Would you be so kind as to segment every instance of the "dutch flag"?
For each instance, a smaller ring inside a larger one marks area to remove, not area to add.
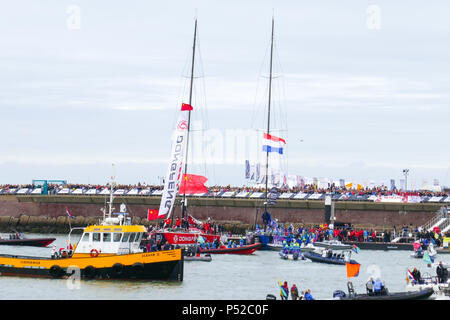
[[[408,268],[407,271],[407,275],[406,280],[409,285],[409,282],[415,280],[415,279],[410,270]]]
[[[264,133],[263,138],[263,151],[266,152],[273,152],[281,154],[283,154],[283,147],[286,143],[287,142],[283,139],[270,134]]]
[[[71,215],[71,214],[67,208],[66,209],[66,215],[70,218],[75,219],[75,217]]]

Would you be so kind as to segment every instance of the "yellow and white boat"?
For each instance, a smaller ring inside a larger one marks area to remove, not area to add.
[[[145,252],[140,247],[140,242],[147,230],[144,225],[131,225],[130,219],[125,217],[126,212],[119,212],[117,217],[111,217],[113,196],[111,191],[109,216],[105,218],[105,212],[101,223],[83,228],[83,233],[79,241],[74,247],[73,254],[65,257],[34,257],[0,254],[0,272],[2,276],[23,276],[57,278],[70,277],[78,267],[82,279],[128,279],[151,280],[172,280],[183,281],[184,258],[181,249],[149,252]]]

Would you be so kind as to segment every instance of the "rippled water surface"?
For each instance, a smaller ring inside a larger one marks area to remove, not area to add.
[[[257,251],[252,255],[213,255],[213,262],[185,262],[184,282],[144,281],[82,280],[78,286],[72,282],[62,279],[38,279],[23,277],[12,277],[0,276],[1,295],[0,299],[39,299],[52,300],[81,299],[133,299],[170,300],[191,299],[218,300],[239,299],[243,300],[264,299],[267,294],[275,294],[279,300],[278,278],[282,282],[287,281],[290,287],[294,282],[300,291],[310,289],[313,296],[317,299],[331,299],[333,291],[339,289],[346,292],[346,266],[321,264],[309,261],[293,261],[280,259],[276,251]],[[423,274],[435,275],[435,268],[428,268],[422,260],[410,257],[411,251],[377,251],[361,250],[359,254],[351,256],[361,264],[359,276],[352,279],[356,292],[364,293],[365,283],[371,275],[379,275],[391,292],[404,291],[406,283],[406,268],[418,267]],[[52,249],[20,246],[0,246],[0,253],[36,256],[50,256]],[[57,238],[55,242],[58,248],[65,246],[67,237],[59,235],[34,235],[28,234],[29,238],[36,237],[40,238],[49,236]],[[448,263],[449,255],[443,255],[437,258]]]

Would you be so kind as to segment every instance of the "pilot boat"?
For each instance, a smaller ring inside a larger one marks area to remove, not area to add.
[[[108,217],[104,212],[103,220],[98,225],[91,225],[84,228],[71,228],[68,241],[70,244],[70,237],[73,230],[78,229],[84,229],[79,242],[73,246],[73,254],[67,253],[51,257],[37,257],[2,254],[0,256],[0,272],[2,276],[25,276],[51,278],[64,278],[79,274],[81,279],[168,280],[183,281],[184,258],[181,249],[145,252],[140,247],[141,240],[147,231],[145,226],[131,224],[131,219],[126,217],[127,213],[123,212],[116,213],[114,218],[112,211],[113,193],[112,195],[113,183],[111,189]]]

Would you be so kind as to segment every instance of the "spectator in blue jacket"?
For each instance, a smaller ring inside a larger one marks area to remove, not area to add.
[[[314,298],[312,297],[310,289],[307,289],[304,296],[305,300],[314,300]]]

